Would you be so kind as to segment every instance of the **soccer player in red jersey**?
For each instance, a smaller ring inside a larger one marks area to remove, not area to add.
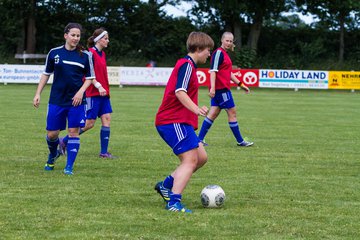
[[[196,72],[197,64],[204,64],[210,55],[210,51],[213,47],[214,43],[210,36],[202,32],[191,32],[186,42],[188,53],[185,57],[178,60],[173,70],[166,86],[162,102],[156,115],[155,125],[160,135],[163,139],[172,149],[174,153],[180,160],[180,165],[168,176],[162,181],[157,183],[155,188],[165,201],[167,210],[178,212],[192,212],[181,204],[182,193],[194,172],[205,164],[207,160],[207,154],[202,144],[200,143],[195,131],[198,127],[198,116],[206,116],[208,109],[206,106],[198,107],[198,81]]]
[[[248,147],[253,145],[253,142],[248,142],[244,140],[240,132],[236,116],[236,109],[230,88],[230,80],[239,86],[247,92],[250,91],[248,87],[239,81],[231,71],[232,69],[232,62],[227,52],[228,50],[233,50],[234,46],[233,40],[234,38],[232,32],[226,32],[222,35],[221,42],[221,46],[214,51],[211,57],[210,79],[211,85],[210,83],[209,95],[211,98],[211,105],[209,113],[203,122],[199,135],[199,139],[205,144],[204,140],[205,136],[222,109],[225,109],[227,113],[229,126],[233,134],[237,141],[237,145],[243,147]]]

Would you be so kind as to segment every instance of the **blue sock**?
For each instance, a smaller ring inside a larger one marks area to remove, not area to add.
[[[240,143],[244,141],[244,140],[240,132],[239,125],[238,127],[238,123],[237,121],[235,122],[229,122],[229,126],[233,133],[233,134],[235,137],[238,143]]]
[[[211,127],[213,123],[214,122],[210,119],[206,117],[203,122],[202,125],[201,130],[200,130],[198,138],[202,141],[203,141],[208,131]]]
[[[73,169],[73,166],[77,156],[78,152],[80,148],[80,138],[76,137],[68,137],[67,152],[67,158],[66,169]]]
[[[167,176],[163,182],[163,187],[164,187],[171,190],[173,186],[174,178],[170,175],[168,176]]]
[[[66,145],[67,145],[69,137],[67,134],[63,139],[63,141],[65,144]],[[84,131],[82,130],[84,129],[80,129],[79,134],[80,135],[86,131]]]
[[[172,193],[171,192],[170,197],[169,205],[173,205],[177,203],[177,202],[181,202],[182,196],[181,194],[176,194]]]
[[[52,158],[56,157],[57,153],[57,147],[59,143],[59,139],[58,138],[54,140],[50,140],[47,135],[46,138],[46,139],[51,158]]]
[[[101,126],[100,136],[101,152],[103,154],[107,153],[108,149],[109,142],[110,136],[110,127]]]

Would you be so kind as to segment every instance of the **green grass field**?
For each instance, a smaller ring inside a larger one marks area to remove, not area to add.
[[[31,105],[36,85],[0,85],[0,239],[323,239],[360,239],[360,202],[359,121],[360,117],[359,94],[347,91],[305,90],[300,91],[255,89],[248,95],[234,89],[233,94],[237,104],[238,118],[243,135],[256,143],[252,148],[240,148],[236,146],[224,112],[218,118],[206,138],[209,161],[207,165],[196,173],[184,193],[183,201],[194,214],[183,214],[164,211],[164,202],[153,189],[154,184],[172,171],[178,163],[177,158],[159,136],[154,127],[154,117],[163,95],[163,87],[138,87],[112,88],[112,103],[114,111],[112,118],[110,152],[120,157],[115,160],[103,160],[98,158],[100,120],[94,129],[81,136],[81,148],[75,165],[74,176],[66,176],[61,173],[65,163],[65,157],[59,158],[54,172],[45,172],[43,168],[48,154],[45,139],[45,125],[46,109],[50,86],[43,91],[41,108],[36,109]],[[202,188],[209,184],[219,184],[225,190],[227,198],[224,207],[220,209],[205,209],[201,206],[200,195]],[[200,89],[200,105],[208,105],[207,90]]]

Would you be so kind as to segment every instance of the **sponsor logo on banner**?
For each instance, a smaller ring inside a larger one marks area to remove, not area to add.
[[[199,86],[210,86],[210,77],[209,68],[198,68],[197,70],[197,74]]]
[[[346,72],[334,71],[330,71],[329,74],[329,88],[334,89],[360,89],[360,72]]]
[[[120,83],[120,77],[119,79],[120,71],[120,67],[107,67],[108,76],[109,84],[110,85],[119,85]]]
[[[257,69],[234,69],[236,70],[232,70],[232,72],[235,76],[238,79],[247,86],[250,87],[258,87],[259,85],[259,70]],[[231,81],[232,86],[236,86],[236,84],[232,82]]]
[[[169,78],[173,69],[173,68],[150,67],[120,67],[120,81],[121,85],[166,85]]]
[[[7,83],[38,83],[40,79],[41,74],[43,73],[45,68],[44,65],[14,65],[2,64],[4,65],[0,65],[0,82]],[[53,79],[53,75],[51,75],[49,80],[48,83],[52,83]]]
[[[328,71],[315,71],[285,70],[260,70],[259,75],[260,78],[259,83],[259,87],[270,88],[295,88],[316,89],[328,89]]]
[[[236,69],[232,70],[232,72],[238,79],[246,85],[250,87],[258,87],[259,85],[259,70],[257,69]],[[210,77],[209,68],[198,68],[197,71],[198,81],[200,86],[210,86]],[[238,86],[234,83],[229,79],[231,86]]]

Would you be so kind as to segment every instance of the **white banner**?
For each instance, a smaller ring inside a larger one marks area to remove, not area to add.
[[[45,68],[44,65],[15,65],[1,64],[0,67],[0,82],[5,83],[38,83],[40,79],[41,74],[43,73]],[[49,83],[51,83],[53,78],[52,79],[52,75],[49,80]]]
[[[259,73],[259,87],[266,88],[287,88],[320,89],[328,89],[328,71],[315,71],[307,70],[309,71],[297,70],[279,70],[261,69]]]
[[[166,85],[169,78],[173,69],[174,68],[148,67],[120,67],[120,84],[123,85]]]

